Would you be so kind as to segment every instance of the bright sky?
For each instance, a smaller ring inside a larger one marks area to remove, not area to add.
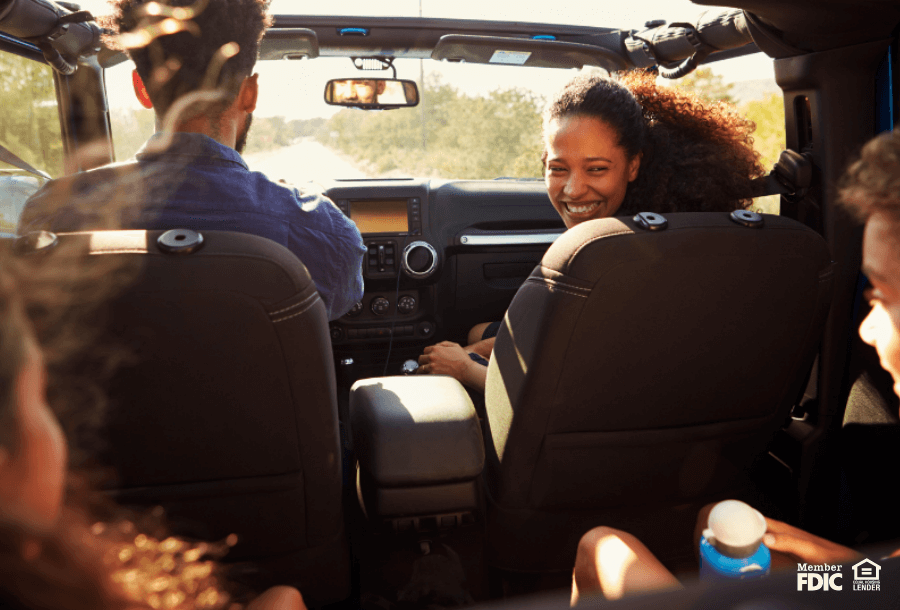
[[[482,0],[395,0],[378,4],[369,0],[343,0],[327,3],[304,0],[273,0],[270,7],[273,14],[294,14],[416,17],[421,13],[424,17],[522,21],[542,23],[570,23],[591,26],[639,29],[650,19],[694,22],[702,12],[720,8],[694,5],[688,0],[608,0],[589,3],[584,0],[502,0],[493,2]],[[309,62],[261,62],[267,64],[261,75],[262,92],[257,114],[261,116],[283,115],[289,119],[331,115],[337,108],[325,106],[321,99],[321,91],[327,78],[351,77],[358,74],[347,59],[320,58]],[[571,74],[561,70],[515,68],[499,69],[495,67],[425,62],[425,72],[439,70],[445,81],[469,93],[482,93],[501,87],[526,86],[539,81],[546,88],[556,89],[571,78]],[[773,77],[772,61],[760,53],[749,57],[710,64],[713,71],[722,75],[727,82]],[[113,106],[130,103],[130,76],[127,87],[109,87],[110,102]],[[419,61],[407,60],[398,64],[398,77],[419,80]],[[81,0],[82,7],[100,14],[106,12],[106,0]],[[316,93],[310,96],[284,94],[285,91]],[[283,93],[277,95],[265,94],[276,89]]]

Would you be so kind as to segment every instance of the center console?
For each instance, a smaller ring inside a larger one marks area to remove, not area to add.
[[[429,339],[436,334],[434,292],[433,283],[440,264],[439,251],[423,237],[423,208],[421,196],[392,197],[333,197],[339,209],[355,223],[362,234],[367,251],[363,262],[364,296],[344,317],[330,323],[333,344],[351,346],[356,343],[386,341],[420,341]]]

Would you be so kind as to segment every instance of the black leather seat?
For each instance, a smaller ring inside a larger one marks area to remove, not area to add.
[[[528,572],[557,570],[571,572],[578,538],[590,527],[603,524],[623,528],[643,537],[652,551],[675,541],[690,546],[697,506],[749,490],[748,468],[787,417],[811,368],[829,305],[832,267],[825,242],[817,233],[790,219],[766,215],[761,227],[742,226],[724,214],[668,214],[665,230],[646,230],[631,219],[604,219],[580,224],[558,239],[516,295],[504,319],[488,371],[485,421],[488,554],[491,564],[505,570]]]
[[[246,234],[206,231],[202,246],[192,253],[166,254],[156,243],[162,231],[110,231],[59,235],[62,244],[77,239],[95,256],[118,257],[124,265],[137,263],[139,270],[133,284],[111,306],[110,328],[135,356],[134,364],[121,371],[114,379],[108,429],[110,462],[120,477],[113,495],[124,504],[163,505],[177,534],[218,541],[235,532],[239,541],[225,559],[248,563],[247,581],[259,587],[280,583],[298,585],[310,606],[341,600],[349,594],[349,558],[342,513],[341,461],[333,359],[325,309],[305,267],[287,249],[269,240]],[[177,249],[192,240],[170,240]]]

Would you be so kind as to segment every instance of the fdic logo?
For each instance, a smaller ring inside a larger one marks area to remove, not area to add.
[[[841,582],[842,578],[841,569],[841,565],[799,563],[798,568],[797,591],[827,591],[832,590],[837,591],[841,591],[843,586]]]
[[[843,591],[841,565],[798,563],[797,591]],[[880,591],[879,575],[881,566],[870,559],[865,559],[852,566],[853,574],[853,591]]]

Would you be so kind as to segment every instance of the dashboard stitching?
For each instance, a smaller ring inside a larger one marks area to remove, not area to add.
[[[270,316],[275,316],[295,308],[302,306],[310,300],[315,298],[319,295],[315,294],[312,294],[302,301],[294,304],[285,308],[275,311],[269,313]]]
[[[312,300],[307,307],[297,312],[285,317],[276,320],[272,320],[273,323],[278,323],[301,315],[305,313],[319,299],[319,295],[317,294],[314,296],[317,298]]]

